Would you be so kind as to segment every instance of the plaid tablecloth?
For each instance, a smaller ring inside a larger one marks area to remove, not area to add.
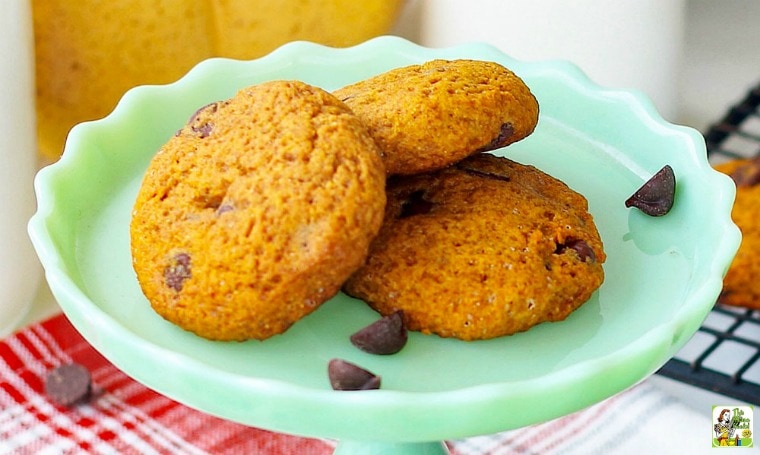
[[[332,454],[336,441],[305,438],[252,428],[196,411],[151,390],[127,376],[110,363],[82,338],[62,314],[23,329],[0,342],[0,454],[76,454],[80,453],[131,454]],[[603,402],[568,416],[522,429],[446,443],[454,455],[485,454],[526,454],[653,453],[699,453],[710,450],[710,410],[700,415],[650,384],[644,382]],[[87,367],[92,373],[94,396],[88,403],[69,408],[56,405],[47,398],[43,390],[44,378],[53,367],[75,361]]]

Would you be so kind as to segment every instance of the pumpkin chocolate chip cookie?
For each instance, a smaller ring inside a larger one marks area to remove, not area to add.
[[[739,159],[716,165],[716,169],[730,176],[734,181],[737,187],[735,200],[732,212],[732,218],[741,231],[742,235],[742,241],[724,279],[723,288],[718,300],[720,303],[760,310],[760,203],[760,156],[753,159]]]
[[[398,68],[338,89],[334,94],[348,105],[368,126],[371,134],[382,150],[388,174],[412,174],[439,169],[473,154],[503,147],[531,135],[537,123],[539,108],[536,99],[524,82],[510,70],[494,62],[471,60],[434,60],[422,64]]]
[[[603,282],[605,255],[602,242],[584,198],[562,182],[534,168],[486,153],[475,155],[444,169],[424,174],[391,177],[387,186],[388,201],[383,225],[372,245],[364,266],[351,276],[343,288],[346,293],[365,301],[381,314],[388,315],[400,311],[408,329],[466,340],[486,339],[524,331],[542,322],[562,320],[584,303]]]
[[[230,99],[211,104],[198,110],[184,127],[161,148],[150,163],[135,202],[130,229],[133,264],[140,286],[156,312],[166,319],[205,338],[216,340],[264,339],[280,333],[338,292],[345,279],[364,261],[371,240],[380,229],[386,198],[384,188],[386,175],[379,151],[363,123],[339,100],[322,90],[297,81],[273,81],[246,88]]]

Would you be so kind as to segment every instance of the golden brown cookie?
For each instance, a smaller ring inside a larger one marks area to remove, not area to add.
[[[134,268],[141,287],[155,311],[168,320],[203,337],[216,340],[264,339],[282,332],[338,292],[343,281],[363,262],[371,240],[381,225],[385,202],[385,172],[379,151],[359,119],[341,102],[325,91],[296,81],[274,81],[243,89],[231,99],[205,106],[159,150],[148,168],[134,206],[130,235]]]
[[[342,88],[333,92],[367,123],[371,134],[382,149],[388,174],[413,174],[442,168],[473,154],[502,147],[525,138],[533,131],[537,123],[539,107],[536,99],[522,80],[510,70],[494,62],[471,60],[435,60],[423,64],[398,68]]]
[[[603,282],[605,255],[601,238],[587,209],[587,200],[558,180],[534,168],[488,154],[477,154],[450,167],[431,173],[390,178],[387,187],[388,201],[383,225],[372,245],[365,264],[344,285],[345,293],[364,300],[384,316],[401,310],[408,329],[468,340],[485,339],[524,331],[541,322],[562,320],[586,301]]]
[[[732,219],[742,232],[742,240],[737,253],[731,264],[723,283],[723,289],[718,299],[719,303],[756,309],[760,309],[760,157],[752,159],[742,159],[734,160],[715,166],[720,171],[732,177],[737,186],[736,197],[732,212]]]

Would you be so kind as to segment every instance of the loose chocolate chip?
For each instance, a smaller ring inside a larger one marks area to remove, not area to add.
[[[74,363],[59,366],[49,372],[45,379],[44,387],[46,395],[51,399],[57,403],[64,406],[71,406],[78,403],[85,402],[91,395],[92,386],[90,372],[82,365]]]
[[[662,216],[668,213],[672,207],[674,202],[676,181],[673,169],[668,165],[666,165],[652,177],[630,197],[625,202],[625,207],[635,207],[650,216]]]
[[[730,176],[738,187],[749,187],[760,184],[760,155],[736,168],[730,175]]]
[[[578,239],[569,239],[563,244],[558,244],[555,253],[560,255],[569,249],[575,251],[582,262],[595,262],[596,260],[595,254],[593,250],[585,241]]]
[[[189,254],[185,253],[178,253],[172,258],[172,262],[165,268],[164,273],[165,281],[168,287],[178,292],[182,290],[184,282],[191,277],[191,259]]]
[[[402,203],[399,218],[404,218],[416,215],[425,214],[429,213],[432,209],[434,204],[428,200],[424,199],[425,193],[423,190],[417,190],[410,194],[408,198]]]
[[[381,378],[373,373],[345,360],[339,359],[331,359],[328,365],[328,374],[331,386],[335,390],[363,390],[380,389]]]
[[[381,318],[351,335],[350,340],[353,345],[367,353],[383,355],[388,355],[397,353],[405,346],[408,336],[407,331],[403,323],[402,313],[399,311]]]
[[[479,148],[479,152],[483,152],[492,150],[500,148],[507,145],[514,133],[514,129],[513,125],[509,122],[501,124],[499,133],[497,137],[487,144],[480,149]]]

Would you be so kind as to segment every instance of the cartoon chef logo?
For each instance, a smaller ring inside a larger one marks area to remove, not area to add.
[[[752,406],[713,406],[713,447],[753,447],[752,430],[753,410]]]

